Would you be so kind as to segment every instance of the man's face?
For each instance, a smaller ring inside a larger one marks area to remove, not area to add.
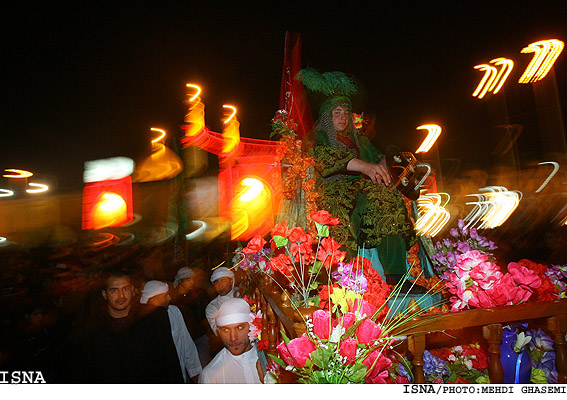
[[[332,110],[333,126],[337,132],[343,132],[349,126],[350,110],[345,107],[339,106]]]
[[[130,310],[133,294],[133,287],[129,278],[125,277],[112,277],[107,280],[106,289],[102,291],[102,296],[107,302],[109,313],[114,317],[118,317],[127,316]]]
[[[154,296],[148,300],[148,304],[161,307],[168,307],[170,303],[171,299],[171,298],[168,293],[163,293]]]
[[[213,282],[213,285],[216,291],[219,295],[224,296],[228,294],[232,289],[233,282],[232,278],[228,277],[223,277],[218,279]]]
[[[252,348],[252,346],[248,334],[250,329],[249,325],[246,321],[245,323],[239,323],[222,326],[217,328],[219,334],[226,348],[234,355],[240,355]]]
[[[179,285],[182,286],[183,289],[187,291],[193,290],[193,289],[195,285],[195,280],[194,276],[190,276],[192,277],[182,279],[179,281]]]

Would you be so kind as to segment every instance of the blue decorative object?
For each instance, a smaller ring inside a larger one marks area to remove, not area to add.
[[[500,348],[501,352],[500,359],[504,372],[504,378],[503,383],[524,384],[530,383],[532,363],[528,352],[526,348],[522,348],[521,353],[516,353],[513,348],[517,335],[515,331],[508,329],[503,329],[503,339]]]

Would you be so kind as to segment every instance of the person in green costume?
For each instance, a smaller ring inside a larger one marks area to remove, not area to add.
[[[329,211],[332,215],[341,219],[342,223],[331,228],[331,234],[337,242],[345,244],[351,254],[356,254],[361,248],[370,249],[376,247],[388,284],[396,285],[407,271],[406,253],[416,242],[416,235],[401,194],[391,183],[391,177],[387,169],[385,156],[377,150],[370,140],[355,129],[351,113],[352,105],[349,97],[340,95],[328,98],[321,107],[315,129],[316,136],[313,151],[316,162],[316,168],[320,175],[319,189],[320,199],[320,208]],[[425,288],[406,282],[402,288],[403,292],[415,294],[425,293]]]

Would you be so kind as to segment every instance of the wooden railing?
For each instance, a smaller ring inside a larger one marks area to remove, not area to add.
[[[392,334],[408,336],[403,346],[408,350],[414,369],[414,383],[425,383],[423,355],[425,350],[472,343],[478,340],[486,340],[488,345],[490,383],[502,383],[504,378],[503,369],[500,360],[500,347],[503,337],[502,326],[513,323],[527,323],[531,326],[544,328],[553,335],[555,346],[558,383],[567,383],[567,345],[565,338],[567,331],[567,299],[553,301],[529,303],[513,306],[506,306],[488,309],[475,309],[415,318],[398,328]],[[291,339],[298,337],[305,332],[305,325],[302,318],[291,306],[287,292],[283,292],[269,277],[252,273],[249,273],[247,277],[253,300],[258,304],[264,318],[263,323],[262,337],[268,339],[269,345],[268,353],[276,355],[276,347],[281,340],[280,329]],[[315,310],[305,310],[306,315]]]

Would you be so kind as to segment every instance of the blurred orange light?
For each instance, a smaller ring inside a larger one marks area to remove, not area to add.
[[[559,169],[559,165],[557,162],[551,161],[547,161],[549,162],[541,162],[537,164],[540,165],[549,164],[553,165],[553,169],[549,176],[546,179],[542,184],[535,192],[535,193],[539,193],[549,182],[557,172]]]
[[[416,151],[416,153],[425,152],[429,151],[440,135],[442,129],[439,125],[431,124],[426,125],[422,125],[416,128],[417,130],[424,129],[428,131],[428,133],[421,145]]]
[[[11,172],[15,173],[13,175],[7,174],[3,175],[3,177],[8,178],[27,178],[33,176],[33,173],[24,170],[18,169],[5,169],[5,172]]]
[[[92,214],[93,229],[99,229],[112,226],[116,226],[127,221],[127,205],[124,199],[118,194],[110,192],[103,192],[101,195],[99,200],[93,209]]]
[[[534,53],[533,57],[518,82],[526,84],[538,81],[544,78],[552,67],[562,51],[564,47],[564,43],[562,41],[555,39],[549,39],[551,40],[546,40],[535,42],[522,49],[520,53]]]
[[[500,57],[490,61],[490,63],[500,67],[499,69],[489,64],[483,64],[475,66],[474,68],[485,72],[485,73],[479,84],[471,96],[481,99],[484,97],[487,92],[491,92],[495,94],[499,92],[512,70],[514,65],[512,60]]]
[[[0,197],[9,197],[14,195],[14,192],[12,190],[4,189],[0,189]]]
[[[195,101],[199,96],[201,92],[201,88],[197,85],[188,83],[186,86],[187,87],[196,89],[196,93],[188,100],[191,102]]]
[[[224,122],[225,126],[223,130],[223,138],[222,151],[225,156],[233,151],[237,147],[240,142],[239,122],[237,120],[235,116],[237,111],[236,108],[230,105],[223,105],[223,108],[232,110],[231,114],[228,117]]]
[[[445,225],[450,220],[450,213],[444,208],[449,201],[450,196],[446,193],[432,193],[420,196],[416,202],[419,212],[419,216],[416,222],[415,228],[417,233],[422,236],[428,236],[432,237],[438,234]],[[447,200],[444,205],[441,205],[441,194],[447,195]]]
[[[266,234],[262,230],[269,226],[271,230],[273,216],[272,203],[273,201],[271,189],[259,179],[255,177],[247,177],[242,179],[234,187],[234,195],[231,207],[231,218],[232,222],[231,235],[233,240],[246,237],[250,237],[256,234]]]

